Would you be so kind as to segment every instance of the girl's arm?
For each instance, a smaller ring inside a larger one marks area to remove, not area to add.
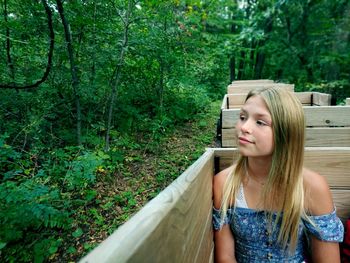
[[[336,263],[341,261],[340,260],[339,243],[322,241],[314,237],[313,236],[311,241],[312,243],[311,247],[312,249],[312,258],[313,262],[326,263],[332,262]]]
[[[215,253],[215,262],[218,263],[235,263],[236,261],[234,253],[234,239],[230,228],[227,224],[222,227],[222,229],[218,231],[214,231]]]
[[[324,177],[310,170],[306,170],[306,181],[307,192],[306,201],[308,209],[312,215],[316,216],[319,215],[331,214],[334,210],[334,206],[331,193],[327,182]],[[312,258],[313,262],[317,262],[322,263],[332,262],[336,263],[341,261],[340,260],[339,243],[335,242],[331,242],[323,241],[313,236],[312,235],[311,242]]]
[[[215,263],[235,263],[236,261],[235,257],[234,242],[234,238],[231,230],[229,225],[225,224],[220,230],[214,230],[214,235]],[[213,192],[214,206],[216,209],[220,209],[224,185],[229,172],[233,167],[226,169],[214,176],[213,185]]]

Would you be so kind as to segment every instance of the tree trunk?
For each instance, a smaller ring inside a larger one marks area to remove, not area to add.
[[[96,66],[95,62],[96,58],[96,52],[92,52],[91,67],[90,82],[90,86],[94,88],[95,86],[96,70]],[[94,3],[94,7],[93,22],[94,20],[93,29],[93,47],[95,48],[97,47],[96,42],[96,13],[97,9],[96,7],[96,3]]]
[[[262,51],[258,51],[256,58],[256,60],[254,74],[255,79],[259,79],[262,78],[263,67],[264,67],[266,56],[264,52]],[[257,46],[263,47],[267,41],[269,37],[269,33],[271,33],[273,29],[273,22],[275,14],[276,11],[272,13],[271,16],[266,19],[264,26],[264,34],[266,35],[265,39],[257,43]]]
[[[259,51],[257,55],[255,67],[254,74],[254,78],[257,79],[261,79],[262,77],[262,73],[265,61],[265,55],[264,53]]]
[[[128,7],[125,19],[122,18],[124,25],[123,43],[122,44],[120,53],[119,58],[114,71],[111,82],[110,87],[111,85],[111,95],[108,113],[107,125],[105,141],[105,151],[109,151],[110,147],[110,132],[111,130],[113,113],[114,103],[117,96],[117,89],[120,79],[122,66],[123,66],[126,49],[128,45],[128,37],[130,22],[131,4],[132,0],[128,0]]]
[[[44,73],[40,80],[37,80],[35,83],[27,85],[15,85],[15,71],[13,63],[11,56],[11,52],[10,31],[6,25],[6,48],[7,66],[8,64],[11,80],[10,84],[0,84],[0,88],[7,89],[29,89],[38,87],[41,84],[47,79],[49,74],[51,70],[53,53],[54,47],[54,38],[55,38],[52,19],[52,12],[46,1],[47,0],[41,0],[44,6],[47,16],[48,22],[47,20],[50,37],[50,45],[47,57],[48,57],[47,62],[46,68]],[[4,20],[7,25],[7,1],[5,0],[4,3]]]
[[[159,80],[159,87],[158,91],[159,103],[159,114],[161,118],[163,114],[163,110],[164,92],[164,63],[162,59],[160,57],[159,59],[159,75],[160,73]]]
[[[251,46],[249,62],[249,74],[250,78],[254,78],[255,76],[255,56],[257,45],[257,40],[256,42],[253,38],[251,41]]]
[[[245,58],[246,54],[244,50],[241,50],[240,52],[240,56],[238,72],[238,78],[236,79],[242,80],[244,78],[244,74]],[[246,43],[243,43],[242,47],[246,46],[244,44]]]
[[[72,79],[72,84],[76,109],[76,130],[77,144],[81,146],[81,121],[82,123],[81,114],[80,98],[79,85],[79,81],[77,73],[77,66],[74,59],[74,51],[72,43],[72,37],[69,23],[64,14],[64,10],[62,2],[62,0],[56,0],[58,11],[60,15],[64,29],[65,37],[67,48],[70,64],[71,73]]]
[[[230,58],[230,62],[229,66],[230,70],[230,83],[232,83],[236,78],[235,72],[236,68],[235,62],[236,64],[235,54],[232,54]],[[236,34],[237,30],[237,26],[235,22],[235,17],[233,14],[232,19],[231,29],[230,30],[232,34]]]
[[[8,26],[8,21],[7,4],[7,0],[4,0],[3,7],[4,13],[4,19],[6,26],[6,60],[9,71],[9,73],[11,80],[11,84],[14,85],[15,81],[15,73],[14,66],[11,55],[11,47],[10,34],[10,30]]]
[[[233,55],[230,59],[230,83],[232,83],[235,79],[235,58]]]

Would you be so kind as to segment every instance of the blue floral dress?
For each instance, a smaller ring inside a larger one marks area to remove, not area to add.
[[[306,220],[301,221],[299,229],[297,246],[294,254],[291,254],[288,249],[284,249],[277,243],[280,223],[273,229],[268,228],[269,222],[268,217],[264,211],[259,211],[248,208],[237,207],[228,209],[227,214],[222,222],[221,215],[219,210],[213,208],[213,225],[215,230],[221,229],[224,224],[229,224],[235,238],[235,255],[238,263],[250,262],[303,262],[305,258],[307,243],[304,233],[308,233],[313,235],[320,240],[331,242],[341,242],[343,238],[344,228],[342,223],[336,214],[335,209],[332,213],[318,216],[309,216],[313,224]],[[276,219],[276,214],[273,214],[273,219]]]

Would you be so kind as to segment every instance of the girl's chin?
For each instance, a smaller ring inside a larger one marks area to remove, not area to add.
[[[238,147],[238,150],[240,154],[241,155],[245,157],[247,157],[251,155],[251,153],[248,153],[250,152],[245,149],[240,148],[242,147]]]

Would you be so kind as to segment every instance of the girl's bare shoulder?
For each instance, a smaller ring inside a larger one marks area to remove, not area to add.
[[[227,168],[214,175],[214,179],[213,184],[214,188],[217,188],[222,189],[226,181],[226,180],[230,173],[232,173],[235,167],[235,165],[232,165]]]
[[[223,194],[224,188],[225,183],[227,178],[231,172],[232,172],[235,167],[236,166],[232,165],[231,166],[225,169],[214,175],[213,184],[213,188],[214,206],[217,208],[219,208],[221,204],[221,199]]]
[[[305,199],[308,211],[313,215],[321,215],[329,213],[333,211],[334,207],[332,197],[327,181],[323,176],[316,172],[306,168],[304,168],[303,171],[304,186],[306,194],[305,195]]]

